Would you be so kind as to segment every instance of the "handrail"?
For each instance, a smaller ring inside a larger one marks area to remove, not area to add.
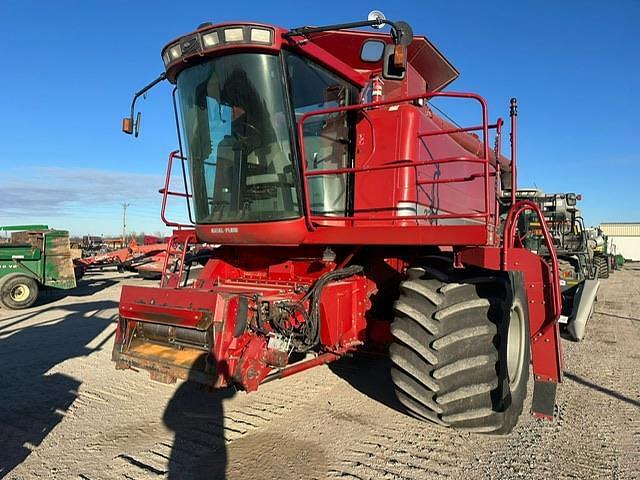
[[[561,313],[562,305],[562,299],[560,291],[558,269],[558,260],[556,252],[550,232],[540,207],[534,202],[530,200],[520,200],[511,207],[507,216],[504,227],[504,235],[502,249],[502,270],[506,269],[508,251],[514,247],[515,233],[517,226],[517,220],[524,211],[531,210],[536,214],[539,220],[545,242],[547,245],[551,259],[551,264],[553,281],[551,286],[552,290],[554,320],[558,319]]]
[[[423,132],[418,134],[418,137],[422,137],[444,135],[448,135],[456,133],[461,133],[478,131],[483,129],[483,125],[478,125],[480,126],[463,127],[445,130],[441,130],[430,132]],[[498,128],[498,121],[497,123],[489,125],[489,129],[494,129]]]
[[[177,246],[176,243],[179,243],[181,239],[174,234],[170,239],[168,244],[164,261],[162,275],[160,284],[161,288],[169,287],[169,279],[172,277],[177,279],[176,284],[176,288],[180,288],[180,282],[183,277],[185,260],[189,245],[196,242],[198,237],[193,233],[189,233],[184,239],[182,243],[182,250],[177,250]],[[181,256],[175,259],[180,261],[178,272],[169,272],[168,270],[170,265],[171,257],[179,255]]]
[[[436,214],[416,215],[404,216],[400,215],[381,217],[365,217],[359,218],[335,216],[312,215],[311,219],[320,220],[344,220],[369,221],[401,221],[441,219],[465,219],[482,218],[486,220],[487,215],[484,213],[477,213],[456,213]]]
[[[298,137],[304,193],[304,210],[307,226],[312,231],[318,230],[314,220],[321,218],[325,220],[368,220],[369,218],[355,218],[354,216],[312,215],[310,199],[308,192],[308,177],[368,172],[392,169],[409,168],[446,163],[462,162],[477,163],[483,164],[483,173],[474,178],[441,179],[425,180],[423,184],[434,184],[467,181],[477,178],[484,178],[484,208],[480,216],[484,217],[487,229],[491,215],[490,209],[489,178],[496,174],[489,171],[490,166],[489,143],[489,128],[498,130],[501,126],[499,122],[489,125],[487,104],[485,99],[477,94],[460,92],[430,92],[423,94],[410,96],[396,99],[323,109],[304,113],[298,123]],[[462,156],[418,162],[398,161],[384,165],[368,167],[346,168],[308,171],[307,166],[304,139],[304,123],[309,117],[360,110],[366,115],[366,110],[381,107],[431,99],[435,97],[471,99],[478,102],[482,110],[482,125],[477,126],[418,133],[418,138],[431,136],[482,130],[482,137],[483,157]],[[479,214],[471,214],[458,217],[447,215],[403,216],[391,217],[395,220],[401,221],[422,219],[455,218],[475,218]],[[374,220],[384,220],[384,217],[375,217]]]
[[[457,162],[478,163],[486,163],[482,158],[475,157],[458,156],[460,157],[448,157],[441,160],[432,160],[417,162],[412,162],[408,160],[400,160],[387,164],[369,167],[329,169],[323,170],[306,171],[306,176],[310,177],[328,175],[335,175],[351,173],[359,173],[384,170],[392,170],[402,168],[411,168],[415,167]]]
[[[187,192],[176,192],[169,190],[169,186],[171,178],[174,159],[179,159],[183,162],[182,167],[184,172],[184,163],[185,157],[181,156],[178,150],[173,150],[169,155],[168,163],[164,186],[163,188],[158,191],[162,194],[161,218],[167,227],[175,227],[179,229],[186,228],[191,228],[193,224],[187,224],[170,221],[166,217],[166,211],[167,199],[169,195],[181,197],[187,199],[187,207],[189,215],[189,218],[192,222],[191,211],[188,198],[192,198],[192,195]]]

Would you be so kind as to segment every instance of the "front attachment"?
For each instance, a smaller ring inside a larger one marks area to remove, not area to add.
[[[321,363],[331,360],[363,343],[366,328],[365,313],[370,306],[368,299],[373,287],[360,273],[362,267],[349,267],[322,273],[315,272],[317,279],[305,283],[276,280],[262,281],[232,280],[205,288],[159,288],[123,286],[119,312],[120,318],[113,353],[116,368],[146,369],[155,380],[172,383],[179,379],[188,379],[216,388],[234,385],[247,391],[254,391],[271,374],[284,376],[313,365],[316,358],[322,358]],[[284,271],[292,271],[290,264]],[[299,364],[289,365],[297,360]]]
[[[124,286],[122,292],[119,313],[120,317],[113,355],[117,369],[138,368],[150,371],[152,379],[167,383],[173,383],[178,378],[195,380],[201,383],[214,385],[217,381],[219,368],[212,359],[210,354],[214,345],[215,330],[214,317],[217,307],[225,308],[225,300],[219,294],[208,294],[195,290],[179,294],[174,290],[142,287]]]

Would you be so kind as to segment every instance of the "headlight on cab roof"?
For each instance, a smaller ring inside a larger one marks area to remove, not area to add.
[[[271,30],[259,28],[251,28],[251,42],[265,43],[270,44],[272,43],[271,36]]]
[[[183,37],[178,41],[168,46],[162,53],[163,61],[166,67],[184,57],[191,56],[196,53],[202,55],[202,53],[212,49],[222,47],[226,44],[231,44],[235,45],[243,43],[252,44],[271,45],[274,41],[274,33],[273,29],[261,27],[234,25],[235,26],[222,27],[205,31],[201,33],[197,32]]]
[[[241,28],[228,28],[224,30],[224,36],[225,42],[232,42],[243,41],[244,39],[243,33],[243,29]]]
[[[202,35],[201,37],[203,46],[206,48],[210,48],[215,46],[219,44],[219,38],[218,33],[217,31],[213,31]]]

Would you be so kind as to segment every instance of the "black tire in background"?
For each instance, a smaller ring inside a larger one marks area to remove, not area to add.
[[[597,274],[596,277],[605,279],[609,277],[609,267],[607,258],[599,255],[594,257],[594,262],[596,269]]]
[[[409,279],[400,285],[401,293],[395,305],[396,316],[391,328],[395,340],[390,349],[392,368],[391,374],[398,399],[413,416],[442,425],[469,431],[498,434],[509,433],[517,423],[526,397],[530,358],[529,327],[526,296],[519,275],[501,276],[486,272],[474,277],[458,273],[420,267],[409,269]]]
[[[27,308],[33,305],[38,296],[39,290],[38,282],[33,278],[23,274],[13,273],[0,278],[0,303],[6,308],[15,310]]]

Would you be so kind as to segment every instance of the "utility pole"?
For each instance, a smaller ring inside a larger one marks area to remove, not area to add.
[[[124,203],[122,204],[123,210],[123,217],[122,238],[122,246],[124,247],[126,244],[126,223],[127,217],[126,212],[127,214],[127,208],[131,205],[128,203]]]

